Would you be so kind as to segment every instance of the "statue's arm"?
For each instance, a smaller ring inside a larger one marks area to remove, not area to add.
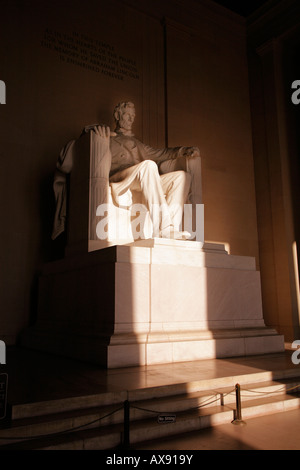
[[[154,160],[158,165],[168,160],[172,160],[183,157],[190,158],[200,157],[200,152],[198,147],[173,147],[161,149],[155,149],[151,147],[141,143],[141,148],[144,158]]]

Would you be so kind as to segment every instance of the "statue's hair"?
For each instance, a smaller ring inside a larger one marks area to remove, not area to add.
[[[134,104],[131,102],[120,102],[115,108],[113,114],[115,121],[118,122],[119,120],[120,114],[124,112],[127,107],[131,107],[130,108],[134,107]]]

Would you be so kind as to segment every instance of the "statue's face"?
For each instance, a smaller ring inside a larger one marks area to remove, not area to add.
[[[127,107],[120,115],[119,123],[119,127],[129,131],[130,130],[131,130],[135,117],[135,109],[132,107]]]

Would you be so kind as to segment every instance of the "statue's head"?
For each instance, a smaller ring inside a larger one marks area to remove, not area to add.
[[[131,131],[135,116],[135,108],[133,103],[129,102],[121,102],[115,107],[113,115],[116,123],[116,130],[121,129],[125,130],[126,131]]]

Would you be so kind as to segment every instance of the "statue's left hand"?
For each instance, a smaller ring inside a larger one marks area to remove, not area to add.
[[[199,147],[183,147],[181,152],[182,156],[184,156],[188,158],[193,158],[200,157],[200,152],[198,148]]]

